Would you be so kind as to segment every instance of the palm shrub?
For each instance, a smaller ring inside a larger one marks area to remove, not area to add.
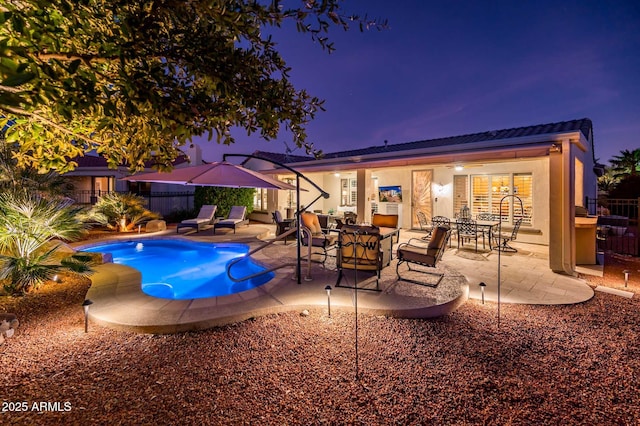
[[[114,229],[122,232],[126,232],[132,230],[137,225],[145,221],[161,218],[159,214],[149,211],[145,206],[145,198],[132,194],[109,193],[102,196],[92,208],[89,214],[90,218],[101,224],[106,226],[110,229]]]
[[[71,201],[67,199],[48,199],[32,193],[10,191],[0,195],[0,276],[5,291],[10,294],[21,294],[36,288],[57,273],[64,271],[71,271],[83,274],[90,272],[88,264],[89,259],[82,255],[75,255],[61,260],[58,251],[61,243],[51,242],[55,239],[74,240],[80,237],[86,228],[78,216],[80,208],[74,208]]]

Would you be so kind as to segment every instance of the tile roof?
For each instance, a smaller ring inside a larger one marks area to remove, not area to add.
[[[299,155],[283,154],[258,150],[253,153],[253,155],[257,155],[277,162],[283,164],[290,163],[294,163],[314,160],[315,158],[311,156],[303,156]]]
[[[508,129],[487,131],[485,132],[418,141],[395,144],[382,145],[347,151],[342,151],[330,153],[326,153],[323,158],[337,158],[389,152],[408,151],[420,149],[492,141],[532,136],[580,131],[588,138],[591,136],[592,124],[591,120],[587,118],[575,120]]]
[[[586,118],[574,120],[499,130],[495,130],[470,134],[410,142],[395,144],[387,144],[345,151],[340,151],[324,154],[323,159],[337,158],[406,151],[447,146],[460,145],[482,142],[495,141],[517,138],[581,131],[589,140],[592,132],[592,121]],[[312,161],[316,159],[310,156],[296,156],[260,151],[253,153],[285,164]]]

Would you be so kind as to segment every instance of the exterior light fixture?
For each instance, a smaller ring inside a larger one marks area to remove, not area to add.
[[[623,273],[624,273],[625,289],[628,285],[628,281],[630,272],[629,270],[624,270]]]
[[[328,317],[331,317],[331,311],[330,298],[330,294],[332,289],[330,285],[325,286],[325,290],[327,294],[328,312]]]
[[[335,177],[340,177],[340,173],[337,172],[335,173],[334,174]]]
[[[455,165],[455,170],[457,171],[461,171],[465,168],[461,165]]]
[[[83,303],[82,305],[84,310],[85,322],[85,333],[89,332],[88,331],[88,320],[89,308],[91,304],[93,304],[92,300],[86,299]]]
[[[58,274],[55,274],[52,279],[52,281],[58,283],[62,282],[62,280],[60,278]]]
[[[485,291],[486,285],[484,282],[480,282],[479,285],[479,286],[481,290],[481,296],[482,304],[485,304]]]

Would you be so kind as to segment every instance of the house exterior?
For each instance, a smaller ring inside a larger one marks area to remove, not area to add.
[[[602,167],[595,163],[592,120],[583,119],[396,144],[385,144],[362,149],[329,153],[317,160],[309,157],[288,157],[277,154],[257,151],[255,155],[282,163],[302,173],[330,194],[328,199],[321,198],[308,208],[327,212],[356,211],[359,221],[369,222],[373,211],[399,215],[400,228],[418,228],[417,211],[423,211],[427,217],[444,216],[452,218],[463,209],[469,209],[473,217],[482,212],[489,212],[502,218],[503,229],[508,230],[515,220],[522,218],[522,225],[518,234],[519,241],[549,246],[549,267],[556,272],[573,274],[576,266],[576,233],[575,206],[584,206],[586,197],[593,198],[597,193],[597,176]],[[294,175],[282,168],[278,168],[268,161],[250,159],[245,162],[247,168],[278,175],[279,179],[294,179]],[[273,191],[267,203],[270,212],[276,209],[283,211],[290,207],[292,194],[282,194],[287,191]],[[307,206],[319,195],[302,181],[301,187],[311,190],[300,194],[300,203]]]
[[[193,199],[194,187],[187,187],[180,185],[158,183],[130,182],[119,180],[130,175],[127,165],[121,165],[115,169],[108,168],[106,159],[97,155],[87,155],[74,159],[78,164],[76,169],[63,175],[74,185],[74,192],[73,197],[78,204],[93,205],[101,195],[111,192],[132,193],[147,197],[149,201],[148,209],[165,215],[177,210],[186,210],[193,209]],[[181,156],[174,161],[174,167],[179,168],[194,165],[202,164],[202,156],[200,147],[196,145],[185,151],[185,155]],[[152,172],[152,164],[149,164],[144,172]],[[184,195],[182,197],[172,196],[178,194]]]

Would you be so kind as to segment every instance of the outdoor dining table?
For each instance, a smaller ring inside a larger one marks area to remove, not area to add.
[[[493,250],[492,244],[493,236],[493,230],[501,223],[497,220],[475,220],[476,225],[484,231],[486,230],[489,240],[489,246],[490,250]],[[453,226],[459,218],[450,219]]]
[[[400,229],[398,228],[380,227],[381,242],[381,246],[383,253],[383,266],[389,266],[391,261],[393,258],[393,254],[394,236],[397,243],[399,242],[400,234]]]

